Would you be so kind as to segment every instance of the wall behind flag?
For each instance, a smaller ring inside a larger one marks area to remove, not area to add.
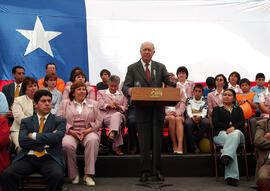
[[[269,76],[266,72],[270,70],[270,37],[269,33],[270,29],[270,2],[266,1],[223,1],[217,0],[209,1],[205,0],[197,1],[176,1],[172,0],[164,1],[148,1],[94,0],[90,1],[86,0],[86,7],[88,43],[89,68],[90,82],[94,84],[100,81],[99,75],[100,69],[107,68],[114,74],[118,74],[123,81],[127,70],[127,66],[139,60],[140,57],[139,50],[141,43],[145,41],[150,41],[155,44],[156,50],[153,60],[159,61],[163,63],[167,66],[168,71],[175,73],[178,67],[184,65],[189,69],[190,74],[189,79],[196,81],[202,82],[209,76],[214,76],[222,72],[227,76],[233,71],[238,71],[242,76],[254,81],[256,73],[265,71],[267,80]]]

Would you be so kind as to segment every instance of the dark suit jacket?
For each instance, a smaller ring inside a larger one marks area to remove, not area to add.
[[[26,155],[31,150],[33,150],[41,152],[47,144],[50,148],[46,148],[47,153],[61,165],[64,167],[65,163],[64,158],[62,147],[62,138],[64,137],[66,129],[66,119],[52,114],[49,115],[44,125],[43,133],[37,133],[36,140],[28,137],[28,133],[39,132],[39,127],[38,117],[36,114],[32,116],[22,119],[20,127],[19,136],[19,143],[22,149],[21,151],[14,160],[15,161],[20,159]],[[52,132],[56,129],[56,133]]]
[[[15,85],[15,83],[13,82],[9,84],[8,84],[4,86],[3,85],[2,91],[5,95],[6,96],[9,108],[10,109],[14,101]],[[19,96],[23,95],[22,90],[23,89],[20,89]]]
[[[151,80],[150,84],[147,80],[146,73],[144,69],[140,60],[139,61],[129,66],[128,69],[122,90],[125,96],[128,97],[128,92],[129,88],[136,86],[145,87],[162,87],[162,82],[170,86],[175,86],[175,83],[171,82],[169,78],[169,75],[166,68],[163,64],[153,61],[152,60],[151,67]],[[151,116],[152,111],[152,107],[140,106],[135,106],[136,118],[137,122],[142,123],[146,122],[150,122],[152,121]],[[164,120],[165,114],[165,112],[164,107],[157,107],[159,116],[158,117],[159,120]]]
[[[256,145],[256,150],[258,155],[257,160],[256,170],[255,177],[255,182],[257,182],[259,169],[264,165],[266,160],[267,160],[270,153],[270,140],[263,137],[266,133],[270,133],[270,119],[263,119],[257,122],[255,137],[254,140],[255,147]]]

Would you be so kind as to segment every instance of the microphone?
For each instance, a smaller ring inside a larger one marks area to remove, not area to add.
[[[141,87],[141,85],[139,81],[135,81],[134,87]]]
[[[153,76],[155,82],[156,80],[156,69],[153,69]]]

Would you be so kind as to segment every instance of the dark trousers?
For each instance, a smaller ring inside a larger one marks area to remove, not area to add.
[[[270,189],[270,173],[269,175],[270,169],[270,160],[266,160],[265,164],[259,169],[258,174],[258,179],[256,183],[259,186],[260,190],[265,191],[269,191]]]
[[[258,121],[264,118],[250,118],[249,121],[250,128],[251,132],[249,133],[252,135],[250,135],[252,139],[252,141],[254,141],[253,138],[254,139],[256,131],[256,125],[257,121]]]
[[[135,112],[135,108],[132,106],[131,105],[128,109],[127,122],[128,132],[128,136],[130,144],[130,148],[133,148],[138,145],[137,140],[137,126]]]
[[[20,177],[25,176],[26,176],[32,173],[37,172],[43,175],[46,183],[47,183],[47,187],[46,190],[51,191],[60,191],[62,187],[64,178],[64,172],[63,167],[52,158],[48,155],[42,156],[44,157],[38,158],[33,155],[26,155],[26,156],[19,160],[14,162],[12,165],[5,169],[1,175],[1,183],[3,191],[18,191],[18,185]]]
[[[203,138],[204,133],[208,131],[210,123],[209,124],[209,119],[205,118],[202,118],[199,124],[195,124],[193,120],[191,118],[187,118],[184,122],[184,129],[187,140],[189,146],[192,151],[195,151],[195,148],[197,144],[197,142],[199,142],[201,138]],[[193,133],[196,129],[197,133],[195,134]]]
[[[161,170],[161,158],[162,140],[163,132],[164,120],[162,121],[159,120],[156,127],[153,127],[153,123],[137,123],[138,131],[138,135],[140,151],[141,159],[141,171],[144,172],[151,172],[152,170],[152,165],[150,155],[150,151],[152,144],[155,144],[157,148],[154,156],[152,157],[156,157],[157,161],[157,170]],[[157,135],[156,143],[153,143],[152,139],[153,129],[154,128],[157,128]]]

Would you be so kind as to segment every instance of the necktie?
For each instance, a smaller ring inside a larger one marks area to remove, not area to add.
[[[17,83],[14,95],[14,99],[19,96],[19,93],[20,89],[19,90],[20,87]],[[12,103],[11,107],[11,111],[13,109],[14,103]]]
[[[20,88],[19,90],[20,87],[17,83],[14,95],[14,99],[15,98],[19,96],[19,92]]]
[[[150,72],[148,66],[150,65],[148,64],[149,63],[145,64],[146,70],[145,69],[147,79],[150,84]]]
[[[42,133],[43,131],[45,117],[41,117],[40,121],[40,125],[38,133]],[[39,158],[40,157],[44,156],[45,154],[45,150],[44,150],[40,152],[36,151],[34,151],[34,155]]]

